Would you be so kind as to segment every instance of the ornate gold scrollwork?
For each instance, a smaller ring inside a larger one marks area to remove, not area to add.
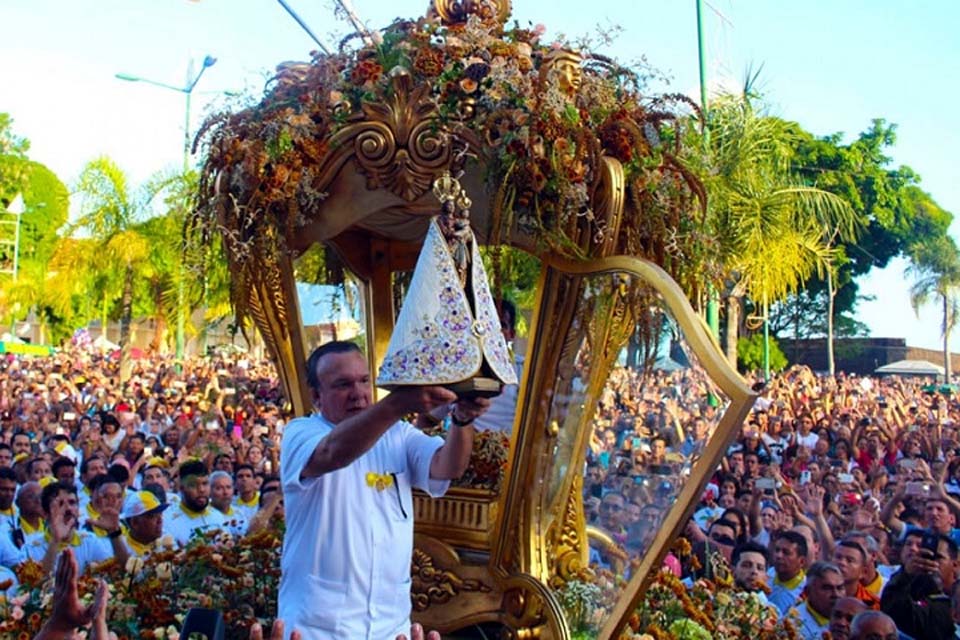
[[[555,566],[552,579],[552,586],[557,587],[566,582],[577,577],[585,567],[586,549],[581,533],[586,528],[582,505],[582,487],[583,479],[579,474],[575,474],[573,478],[564,510],[559,523],[559,530],[554,548]]]
[[[484,21],[495,21],[502,26],[510,16],[511,8],[511,0],[433,0],[431,8],[427,15],[439,17],[442,23],[447,26],[460,25],[465,24],[470,15],[477,15]]]
[[[412,572],[412,587],[411,591],[413,611],[424,611],[432,605],[445,603],[461,593],[466,592],[474,592],[487,593],[491,591],[491,587],[480,580],[462,578],[452,571],[437,568],[432,557],[418,548],[413,553]]]
[[[329,147],[332,151],[323,161],[318,172],[317,184],[328,185],[347,161],[354,157],[358,169],[367,179],[367,187],[372,190],[382,188],[409,202],[415,201],[428,191],[438,172],[451,166],[451,160],[467,147],[478,150],[481,145],[461,128],[454,134],[438,120],[435,103],[429,97],[430,86],[426,84],[414,88],[409,74],[404,71],[397,71],[392,75],[393,90],[387,100],[377,103],[363,103],[360,113],[352,115],[349,124],[332,136]]]
[[[505,580],[502,607],[505,624],[512,630],[514,638],[521,640],[547,637],[556,640],[567,640],[570,636],[562,609],[553,594],[540,582],[528,574],[515,574]]]

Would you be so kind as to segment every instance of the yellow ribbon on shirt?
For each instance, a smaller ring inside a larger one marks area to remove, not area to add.
[[[383,491],[392,486],[394,481],[392,474],[380,474],[371,471],[366,474],[366,482],[369,487],[374,488],[378,491]]]

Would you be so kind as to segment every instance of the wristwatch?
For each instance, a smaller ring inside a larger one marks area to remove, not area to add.
[[[474,418],[470,418],[466,420],[462,420],[457,417],[455,411],[450,411],[450,420],[453,425],[459,427],[466,427],[472,425],[474,421]]]
[[[109,539],[114,539],[119,537],[122,533],[122,529],[118,527],[118,528],[106,534]]]

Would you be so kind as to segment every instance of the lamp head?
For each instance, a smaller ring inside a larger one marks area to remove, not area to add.
[[[216,58],[209,55],[206,55],[203,61],[203,67],[205,68],[213,66],[217,62]]]
[[[130,74],[122,73],[118,73],[114,75],[118,79],[122,80],[135,82],[140,80],[140,78],[136,76]]]

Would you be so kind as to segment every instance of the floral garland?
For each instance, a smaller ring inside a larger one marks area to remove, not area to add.
[[[281,531],[269,529],[252,536],[237,539],[217,533],[197,536],[183,549],[174,549],[172,538],[162,542],[160,549],[144,558],[131,557],[124,567],[113,561],[89,567],[79,581],[79,589],[85,604],[91,604],[97,582],[101,577],[107,582],[109,591],[107,618],[109,630],[120,640],[177,638],[186,612],[193,607],[215,608],[223,612],[229,638],[247,638],[252,623],[260,621],[267,629],[277,614],[277,596],[279,584]],[[0,595],[0,638],[33,638],[49,615],[52,605],[52,580],[36,562],[24,562],[16,570],[20,586],[16,595],[8,601]],[[86,631],[79,631],[80,638],[86,638]]]
[[[688,99],[678,96],[644,97],[639,76],[599,55],[567,51],[565,43],[541,44],[544,27],[503,27],[488,11],[470,15],[464,24],[445,26],[436,18],[396,22],[357,51],[315,55],[311,63],[281,65],[262,101],[254,107],[209,119],[197,138],[206,144],[207,158],[201,178],[200,201],[189,228],[223,232],[228,253],[238,263],[267,249],[265,237],[276,251],[318,210],[326,194],[317,172],[337,132],[388,101],[396,90],[392,80],[401,73],[432,102],[437,130],[469,132],[484,148],[466,150],[460,163],[478,155],[485,156],[488,181],[502,219],[493,222],[493,242],[509,242],[513,232],[538,238],[545,248],[571,257],[583,257],[586,244],[604,241],[607,221],[592,209],[605,155],[622,163],[626,180],[625,215],[616,238],[618,252],[650,258],[668,270],[683,285],[701,281],[708,239],[701,232],[703,193],[701,185],[677,160],[680,148],[680,116],[674,105]]]

